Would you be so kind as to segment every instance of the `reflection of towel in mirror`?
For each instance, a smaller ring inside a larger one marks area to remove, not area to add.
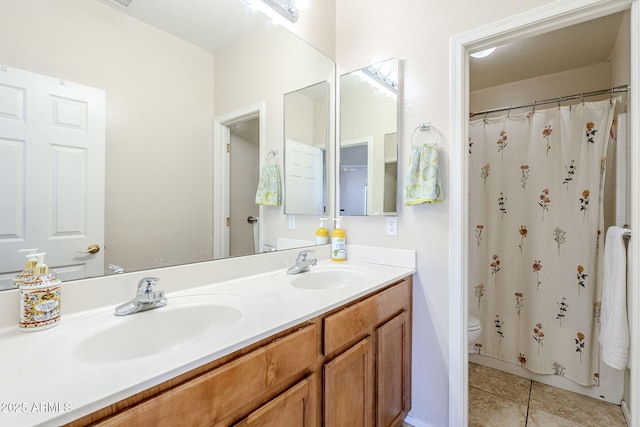
[[[426,144],[412,145],[412,149],[404,186],[404,205],[415,205],[425,203],[434,203],[443,201],[438,156],[437,144]]]
[[[255,200],[256,204],[271,206],[281,206],[281,180],[279,168],[277,164],[265,164],[262,169]]]

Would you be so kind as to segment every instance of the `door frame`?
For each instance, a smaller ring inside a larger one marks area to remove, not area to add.
[[[226,223],[230,213],[230,157],[226,147],[230,142],[230,126],[237,122],[259,118],[259,155],[262,160],[265,149],[266,120],[265,115],[266,106],[265,102],[259,102],[217,117],[214,120],[213,175],[213,259],[219,259],[229,257],[229,228]],[[258,247],[262,248],[263,236],[263,206],[259,204],[259,243]]]
[[[523,13],[453,36],[450,45],[450,106],[450,124],[451,152],[449,235],[449,278],[450,282],[449,307],[449,426],[465,426],[468,421],[467,291],[468,270],[467,259],[470,238],[468,230],[468,168],[467,153],[469,105],[469,67],[468,56],[470,52],[477,51],[512,40],[536,35],[625,10],[630,9],[631,44],[630,49],[630,85],[628,98],[629,132],[632,147],[638,147],[638,130],[640,123],[640,105],[638,85],[640,81],[640,7],[637,0],[559,0]],[[631,314],[631,354],[637,355],[631,360],[631,394],[630,411],[633,417],[640,417],[640,365],[638,355],[640,348],[640,310],[634,310]],[[640,194],[640,150],[631,150],[631,194]],[[634,197],[631,201],[631,228],[636,229],[640,224],[640,197]],[[631,269],[630,286],[636,289],[640,282],[640,265],[636,262]],[[634,254],[640,253],[640,242],[632,237],[630,244]],[[633,292],[632,307],[640,307],[640,292]]]

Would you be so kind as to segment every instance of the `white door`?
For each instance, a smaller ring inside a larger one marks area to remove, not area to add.
[[[38,248],[38,252],[46,252],[45,262],[64,280],[102,275],[104,271],[104,217],[105,95],[104,91],[13,68],[3,67],[0,71],[0,288],[24,267],[24,255],[17,252],[24,248]],[[96,253],[78,253],[97,243],[101,249]]]
[[[287,139],[285,146],[285,173],[286,177],[285,200],[285,214],[313,214],[322,215],[324,211],[323,200],[323,153],[321,149],[292,140]]]

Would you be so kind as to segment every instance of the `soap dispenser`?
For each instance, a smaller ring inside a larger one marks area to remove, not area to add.
[[[20,300],[19,327],[24,331],[32,331],[46,329],[57,325],[61,317],[61,281],[57,279],[55,273],[49,270],[48,266],[44,262],[44,256],[46,253],[33,254],[37,261],[33,276],[27,279],[19,286],[20,294]]]
[[[328,231],[324,226],[324,221],[328,221],[328,218],[320,218],[320,223],[319,228],[317,228],[315,233],[316,237],[316,244],[320,245],[321,244],[327,244],[329,241],[329,235]]]
[[[331,235],[331,248],[332,260],[340,262],[346,260],[346,234],[344,230],[340,227],[340,218],[335,218],[334,220],[336,223]]]
[[[34,275],[34,268],[37,264],[37,258],[35,255],[36,249],[21,249],[17,251],[21,253],[27,252],[25,266],[24,270],[16,275],[13,280],[13,284],[18,289],[23,282]]]

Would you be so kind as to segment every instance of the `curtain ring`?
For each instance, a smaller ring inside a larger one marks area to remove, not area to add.
[[[533,102],[532,114],[536,113],[535,112],[536,106],[536,101]]]
[[[512,105],[509,105],[509,108],[507,114],[507,118],[511,117],[510,116],[510,114],[512,109]]]
[[[563,97],[559,96],[557,104],[558,104],[558,108],[560,109],[562,100],[562,98]]]
[[[584,106],[584,95],[585,94],[581,93],[581,101]]]

